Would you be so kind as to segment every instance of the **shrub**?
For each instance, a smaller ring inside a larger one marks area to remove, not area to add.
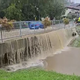
[[[9,22],[2,24],[2,27],[8,31],[10,31],[13,27],[13,23],[12,22]]]
[[[44,18],[42,20],[43,25],[44,23],[44,28],[46,28],[51,25],[51,21],[49,17]]]
[[[69,24],[69,19],[68,18],[64,18],[63,21],[65,25]]]
[[[13,25],[14,20],[9,21],[5,16],[3,19],[0,19],[0,24],[2,25],[2,29],[4,29],[8,31],[11,31],[9,30],[13,29],[14,26]]]

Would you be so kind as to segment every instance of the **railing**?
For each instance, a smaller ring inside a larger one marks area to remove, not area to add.
[[[15,22],[13,23],[14,27],[10,32],[9,30],[9,32],[4,29],[5,30],[1,30],[0,28],[0,42],[3,42],[7,40],[13,39],[24,36],[34,34],[39,34],[49,32],[55,30],[61,29],[64,28],[75,27],[75,26],[74,22],[70,22],[68,25],[64,25],[62,20],[54,20],[56,21],[52,21],[52,25],[49,27],[42,29],[41,28],[37,29],[33,28],[35,29],[29,29],[29,26],[32,21],[21,21]],[[39,22],[39,21],[38,20],[38,22]]]

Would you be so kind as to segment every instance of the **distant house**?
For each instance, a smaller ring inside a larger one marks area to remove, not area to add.
[[[80,3],[71,3],[70,5],[64,6],[67,8],[66,12],[64,16],[66,16],[70,13],[76,15],[76,16],[80,16]]]
[[[75,10],[79,11],[80,9],[80,3],[71,3],[70,5],[66,6],[65,7],[69,9]]]

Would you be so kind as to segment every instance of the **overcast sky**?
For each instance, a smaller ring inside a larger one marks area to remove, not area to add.
[[[70,0],[73,1],[76,3],[80,3],[80,0]]]

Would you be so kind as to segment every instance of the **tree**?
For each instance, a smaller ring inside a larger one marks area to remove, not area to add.
[[[65,1],[68,1],[66,0],[0,0],[0,12],[1,12],[0,16],[1,14],[0,18],[2,15],[1,16],[2,12],[6,13],[3,15],[9,18],[9,19],[24,20],[35,20],[35,16],[36,17],[38,21],[41,17],[44,17],[49,16],[52,20],[55,16],[56,18],[61,16],[61,15],[64,10],[64,5]]]
[[[5,16],[10,19],[21,20],[22,14],[21,9],[17,9],[15,5],[16,4],[12,4],[6,9],[5,10],[6,15]]]

